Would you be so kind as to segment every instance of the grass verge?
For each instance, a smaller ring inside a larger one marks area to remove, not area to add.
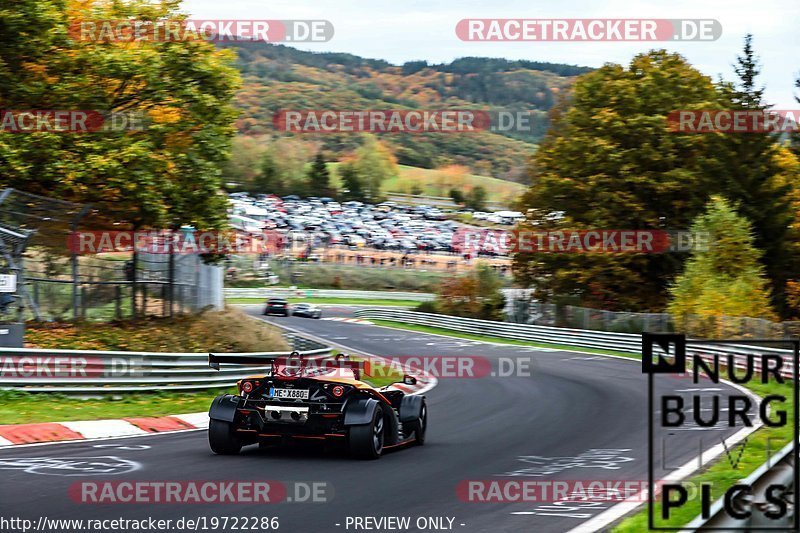
[[[403,378],[403,373],[399,372],[393,367],[385,364],[378,360],[372,360],[369,365],[370,374],[365,373],[361,375],[362,380],[377,388],[383,387],[398,382],[402,382]],[[352,357],[352,361],[364,361],[364,359],[359,357]]]
[[[346,298],[322,297],[320,298],[292,298],[286,299],[291,303],[331,304],[348,305],[367,305],[409,307],[414,307],[423,302],[416,300],[371,299]],[[225,301],[230,304],[264,304],[265,298],[229,298]]]
[[[517,346],[536,347],[569,351],[575,351],[607,355],[613,355],[633,359],[641,359],[639,354],[592,348],[586,348],[569,345],[542,343],[515,340],[499,337],[488,336],[469,334],[443,328],[409,324],[394,321],[375,319],[368,319],[377,325],[420,332],[442,335],[470,340],[483,341]]]
[[[98,398],[84,399],[58,394],[36,394],[15,390],[0,390],[0,424],[18,424],[109,419],[160,416],[207,411],[214,397],[223,392],[232,392],[231,389],[193,393],[152,393],[128,394]]]

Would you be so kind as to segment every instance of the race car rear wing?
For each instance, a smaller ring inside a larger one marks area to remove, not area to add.
[[[295,351],[285,356],[280,355],[244,354],[218,354],[208,353],[209,367],[219,371],[221,364],[258,365],[270,366],[273,373],[276,371],[276,367],[280,369],[287,369],[298,371],[312,371],[323,372],[345,368],[352,369],[355,379],[360,379],[361,372],[365,371],[369,376],[369,361],[353,361],[345,354],[337,354],[334,358],[327,354],[322,354],[305,357],[299,352]]]
[[[215,370],[219,370],[221,364],[257,365],[262,364],[272,366],[276,360],[281,359],[293,358],[302,359],[300,352],[292,352],[289,356],[285,356],[250,354],[217,354],[209,353],[208,359],[209,363],[209,367]]]

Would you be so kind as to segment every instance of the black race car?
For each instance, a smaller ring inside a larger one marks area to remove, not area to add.
[[[317,306],[310,304],[304,303],[295,304],[292,308],[292,315],[302,317],[318,319],[321,318],[322,312],[321,308]]]
[[[263,315],[279,315],[287,317],[289,316],[289,311],[290,307],[288,301],[284,299],[278,298],[271,298],[267,300],[265,308]]]
[[[239,364],[254,367],[270,367],[269,372],[251,376],[238,382],[239,393],[220,395],[213,401],[209,413],[210,421],[208,433],[211,450],[218,455],[238,454],[245,445],[275,443],[304,439],[343,443],[354,457],[377,460],[386,449],[412,444],[424,445],[427,422],[427,409],[425,396],[409,395],[391,385],[378,389],[360,380],[361,363],[352,362],[345,356],[304,358],[294,351],[289,357],[281,358],[252,355],[209,355],[209,367],[219,370],[220,364]],[[405,385],[417,384],[414,376],[403,376]]]

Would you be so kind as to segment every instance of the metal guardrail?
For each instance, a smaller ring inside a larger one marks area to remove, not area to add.
[[[32,392],[47,392],[81,394],[144,392],[163,390],[197,390],[232,387],[241,378],[264,371],[264,366],[222,368],[218,371],[208,368],[208,353],[178,353],[66,350],[28,349],[0,348],[0,389],[11,389]],[[331,354],[331,347],[325,347],[301,351],[305,357],[323,357]],[[286,356],[287,352],[262,352],[248,355],[271,356]]]
[[[491,321],[417,312],[399,309],[379,308],[367,308],[356,310],[355,315],[360,318],[396,321],[411,324],[448,329],[462,333],[550,344],[597,349],[639,354],[641,350],[641,335],[637,334],[596,331]],[[781,354],[785,361],[791,359],[792,351],[773,348],[748,346],[744,344],[717,345],[707,345],[687,348],[687,353],[699,355],[710,362],[714,355],[731,357],[736,367],[743,367],[747,364],[746,357],[758,354],[772,353]],[[792,370],[789,364],[782,372],[783,376],[792,377]],[[755,371],[760,370],[760,360],[756,357],[753,362]]]
[[[403,300],[430,301],[434,299],[436,295],[429,293],[368,291],[348,290],[304,289],[277,288],[224,288],[224,294],[225,298],[266,298],[273,297],[296,298],[335,298],[350,299]]]
[[[784,487],[793,487],[794,473],[794,452],[793,444],[791,441],[772,458],[758,468],[740,483],[752,487],[752,493],[742,493],[732,499],[732,506],[741,512],[753,508],[758,508],[761,512],[752,514],[744,520],[734,518],[726,513],[722,499],[713,504],[710,511],[710,517],[706,519],[699,517],[686,526],[680,533],[689,533],[706,531],[751,530],[793,531],[793,516],[797,511],[795,504],[796,495],[791,494],[787,507],[790,511],[780,518],[767,520],[762,513],[769,510],[778,511],[777,505],[766,498],[767,491],[771,485],[780,485]]]

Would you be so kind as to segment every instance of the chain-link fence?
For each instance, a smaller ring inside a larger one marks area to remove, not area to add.
[[[776,339],[797,337],[800,333],[800,322],[774,322],[764,319],[743,317],[690,315],[679,320],[667,313],[647,313],[619,312],[574,306],[542,303],[518,297],[509,306],[508,321],[512,322],[580,329],[626,333],[659,332],[671,332],[680,331],[697,338],[745,338]]]
[[[116,320],[144,316],[172,316],[176,314],[195,312],[207,308],[221,309],[224,305],[223,292],[223,266],[205,264],[200,256],[194,255],[139,253],[116,253],[103,256],[79,257],[66,261],[61,256],[50,262],[43,257],[38,261],[29,260],[26,265],[28,276],[26,281],[38,311],[39,318],[45,320],[85,319],[90,320]],[[70,269],[64,268],[69,261]]]
[[[115,250],[107,253],[82,254],[75,248],[75,234],[108,230],[109,234],[131,229],[114,222],[90,207],[5,188],[0,194],[0,274],[13,271],[18,279],[16,292],[4,297],[0,293],[0,320],[110,320],[146,316],[171,316],[177,313],[193,312],[209,307],[219,309],[223,307],[223,267],[204,263],[203,258],[197,254],[153,253]]]

